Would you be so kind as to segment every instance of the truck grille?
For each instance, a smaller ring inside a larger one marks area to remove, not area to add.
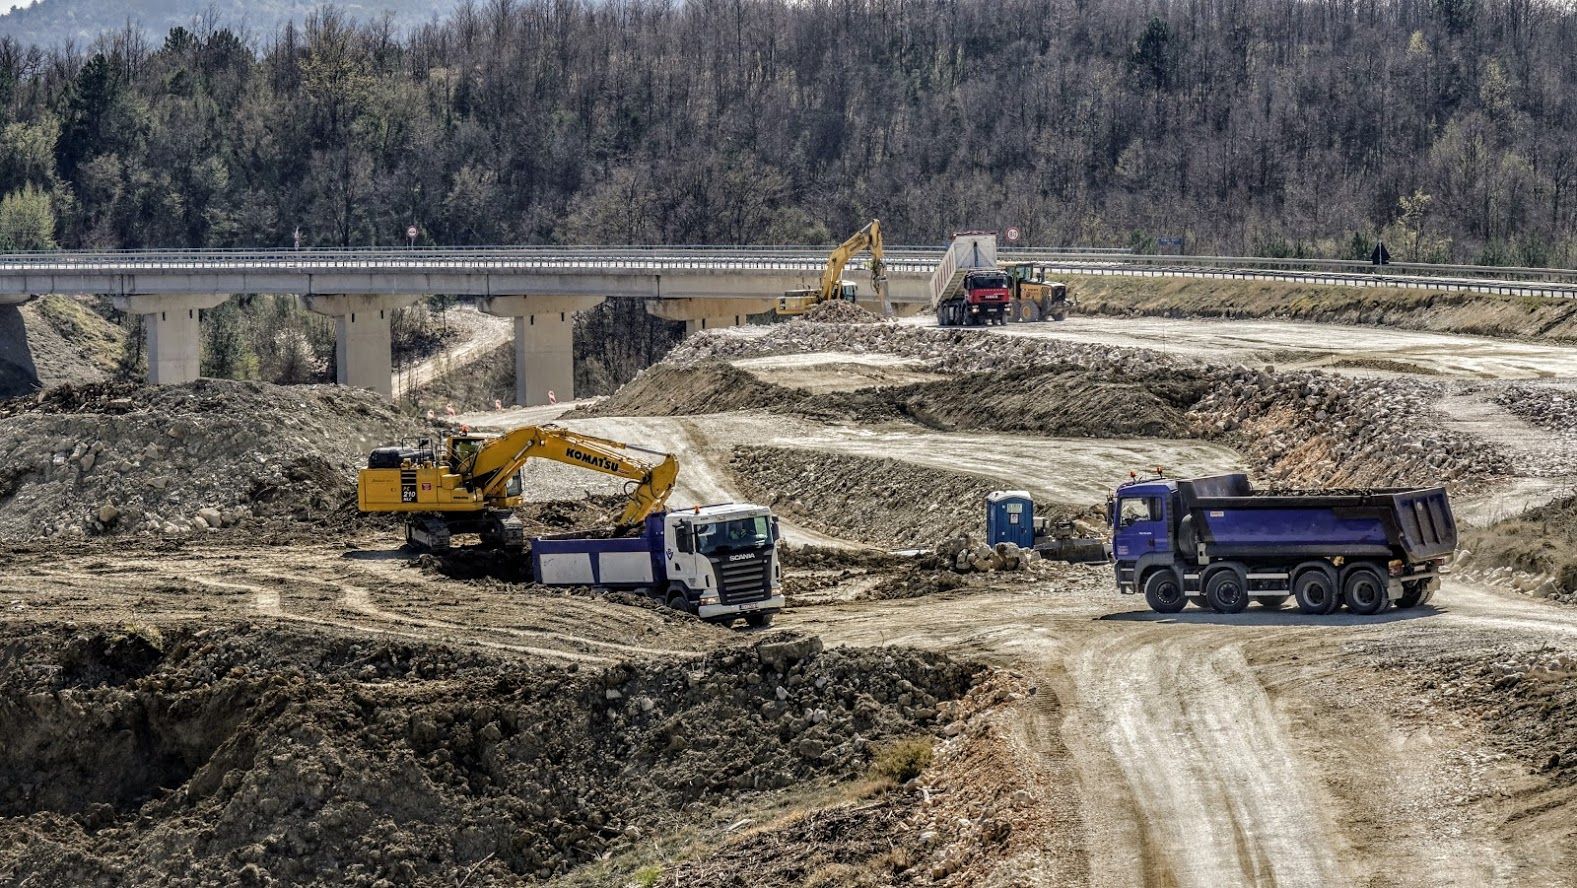
[[[771,597],[771,573],[772,560],[769,554],[762,554],[747,560],[730,561],[727,556],[712,559],[719,579],[719,600],[721,604],[743,604],[764,600]]]

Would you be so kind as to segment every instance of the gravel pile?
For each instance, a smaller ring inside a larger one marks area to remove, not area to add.
[[[916,386],[901,412],[942,426],[984,429],[1114,437],[1129,435],[1208,438],[1230,444],[1249,456],[1262,483],[1284,486],[1358,487],[1472,483],[1513,473],[1509,458],[1490,444],[1463,433],[1444,429],[1437,405],[1447,391],[1445,383],[1408,378],[1360,379],[1312,371],[1283,372],[1203,364],[1147,350],[1113,348],[965,331],[893,326],[782,325],[761,335],[732,335],[725,330],[691,336],[665,360],[665,366],[692,367],[711,361],[787,353],[837,351],[892,354],[924,360],[927,370],[954,373],[991,371],[992,376],[953,386],[969,402],[960,406],[928,403],[948,385]],[[1035,417],[1032,404],[1038,401],[1059,405],[1055,415],[1118,403],[1120,409],[1104,411],[1106,429],[1086,415],[1068,429]],[[842,395],[847,406],[893,393]],[[896,418],[882,413],[878,403],[871,412],[879,419]],[[1034,398],[1015,397],[1015,386]],[[1016,380],[1018,369],[1031,374]],[[1143,419],[1138,429],[1128,420]]]
[[[797,319],[802,322],[843,324],[865,324],[882,323],[883,319],[878,315],[850,302],[839,299],[819,303],[807,311]]]
[[[451,885],[470,872],[473,884],[509,884],[561,874],[739,797],[812,779],[858,775],[883,740],[939,726],[981,672],[937,655],[896,648],[824,651],[818,638],[780,634],[683,662],[587,669],[501,659],[440,647],[239,624],[167,631],[80,632],[64,627],[15,626],[0,642],[0,732],[8,741],[0,765],[0,869],[14,882],[33,884],[191,884]]]
[[[383,398],[369,391],[333,386],[285,386],[202,379],[187,385],[151,388],[124,384],[65,386],[0,404],[0,537],[10,539],[124,532],[186,534],[272,518],[311,518],[335,508],[354,495],[354,473],[373,446],[419,434],[417,427]]]
[[[1496,403],[1535,426],[1555,432],[1566,438],[1577,439],[1577,392],[1570,389],[1524,384],[1512,384],[1501,390],[1494,399]]]
[[[1272,485],[1338,487],[1401,486],[1471,482],[1511,473],[1507,456],[1472,436],[1442,428],[1435,406],[1445,392],[1440,384],[1406,379],[1356,379],[1310,371],[1278,374],[1239,368],[1213,368],[1214,387],[1192,410],[1200,436],[1225,438],[1254,459],[1261,481]]]
[[[688,366],[715,359],[728,361],[773,355],[827,352],[878,353],[922,360],[930,371],[950,373],[1037,367],[1050,363],[1073,363],[1087,368],[1138,373],[1158,369],[1193,365],[1181,359],[1147,349],[1122,349],[1053,340],[1001,335],[979,330],[921,328],[890,324],[789,324],[776,325],[761,332],[751,327],[744,332],[728,329],[700,332],[689,337],[666,356],[663,365]]]

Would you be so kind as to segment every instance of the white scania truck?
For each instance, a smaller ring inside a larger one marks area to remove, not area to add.
[[[779,536],[778,522],[766,506],[732,503],[653,513],[646,518],[639,536],[606,539],[557,537],[534,538],[530,544],[533,576],[538,583],[555,586],[589,586],[638,592],[705,619],[726,624],[742,616],[753,627],[770,626],[774,615],[784,607],[777,547]]]

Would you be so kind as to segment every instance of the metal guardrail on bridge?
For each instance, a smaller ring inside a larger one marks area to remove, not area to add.
[[[36,275],[238,272],[496,272],[550,270],[631,273],[696,270],[814,273],[824,266],[828,247],[801,245],[757,246],[608,246],[439,247],[276,250],[240,249],[92,251],[58,251],[0,254],[0,277]],[[1032,261],[1065,274],[1284,281],[1367,287],[1441,288],[1455,291],[1577,297],[1577,269],[1408,263],[1375,266],[1365,261],[1255,257],[1143,255],[1120,249],[1081,247],[1052,248],[1009,248],[998,251],[1001,261]],[[944,246],[898,245],[886,250],[886,264],[891,273],[929,275],[946,250]],[[855,271],[866,267],[863,256],[851,263]]]

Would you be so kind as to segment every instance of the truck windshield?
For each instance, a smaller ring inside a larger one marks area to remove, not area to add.
[[[757,548],[773,544],[772,531],[768,517],[761,516],[723,521],[699,526],[697,530],[698,552],[708,555],[725,551]]]
[[[998,288],[1007,288],[1008,282],[1006,275],[1000,274],[973,275],[970,280],[970,286],[975,289]]]

